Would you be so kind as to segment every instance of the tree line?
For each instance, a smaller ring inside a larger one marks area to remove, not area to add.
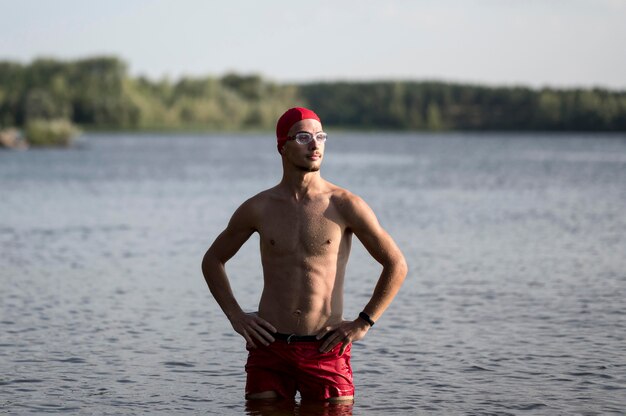
[[[328,82],[293,84],[276,83],[256,75],[227,74],[220,77],[183,77],[177,80],[154,80],[129,75],[126,63],[115,57],[94,57],[71,61],[38,59],[26,64],[0,60],[0,127],[23,126],[34,120],[69,120],[84,128],[105,129],[189,129],[214,130],[273,129],[277,118],[286,109],[297,105],[308,106],[318,113],[326,126],[341,128],[409,130],[541,130],[626,131],[626,91],[614,91],[603,89],[536,89],[521,87],[495,87],[439,82],[393,81],[383,82]]]

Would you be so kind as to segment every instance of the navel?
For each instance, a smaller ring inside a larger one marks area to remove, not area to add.
[[[301,320],[302,317],[301,316],[302,313],[300,309],[296,309],[293,313],[296,319],[296,326],[298,326],[299,327]]]
[[[273,247],[275,245],[275,241],[272,239],[270,239],[270,243]]]
[[[326,239],[326,244],[329,244],[327,245],[331,244],[331,240],[329,238],[327,241]]]

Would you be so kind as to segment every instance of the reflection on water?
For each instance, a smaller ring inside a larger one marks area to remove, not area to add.
[[[337,404],[304,400],[300,401],[292,400],[248,400],[246,403],[246,413],[251,416],[275,416],[286,415],[309,416],[352,416],[353,404]]]
[[[199,271],[204,251],[242,200],[278,182],[281,166],[270,135],[189,136],[91,135],[77,148],[67,150],[37,149],[26,152],[0,152],[0,410],[10,414],[65,413],[85,414],[196,413],[226,415],[253,414],[388,414],[622,414],[626,404],[626,313],[626,214],[626,138],[622,136],[535,136],[488,134],[395,135],[334,133],[327,145],[323,173],[326,178],[364,197],[405,252],[411,271],[398,297],[366,339],[354,345],[352,360],[356,391],[353,407],[312,403],[246,403],[243,397],[246,353],[243,339],[235,334],[208,291]],[[256,309],[262,283],[259,268],[258,239],[255,235],[227,266],[237,298],[248,311]],[[355,317],[369,298],[380,269],[356,242],[346,275],[346,317]]]

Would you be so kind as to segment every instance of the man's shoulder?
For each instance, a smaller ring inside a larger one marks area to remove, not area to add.
[[[277,187],[273,187],[262,191],[249,198],[242,203],[242,207],[249,209],[257,209],[261,208],[269,202],[281,196],[277,189]]]
[[[332,192],[331,201],[338,211],[347,227],[353,230],[359,230],[370,229],[373,225],[377,224],[377,220],[373,211],[367,203],[359,196],[344,188],[336,187]]]
[[[362,204],[365,204],[364,200],[359,196],[348,190],[339,186],[329,183],[330,195],[331,201],[341,210],[353,210]]]
[[[255,204],[264,203],[273,199],[280,197],[280,192],[277,185],[273,187],[266,189],[249,198],[246,202],[250,202]]]
[[[233,220],[237,223],[244,223],[254,228],[258,227],[258,223],[262,217],[268,204],[272,197],[272,188],[260,192],[255,195],[250,197],[240,204],[233,215]]]

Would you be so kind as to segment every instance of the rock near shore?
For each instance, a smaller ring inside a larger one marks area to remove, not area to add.
[[[15,128],[8,128],[0,131],[0,148],[4,148],[22,150],[29,148],[29,144],[24,138],[19,130]]]

